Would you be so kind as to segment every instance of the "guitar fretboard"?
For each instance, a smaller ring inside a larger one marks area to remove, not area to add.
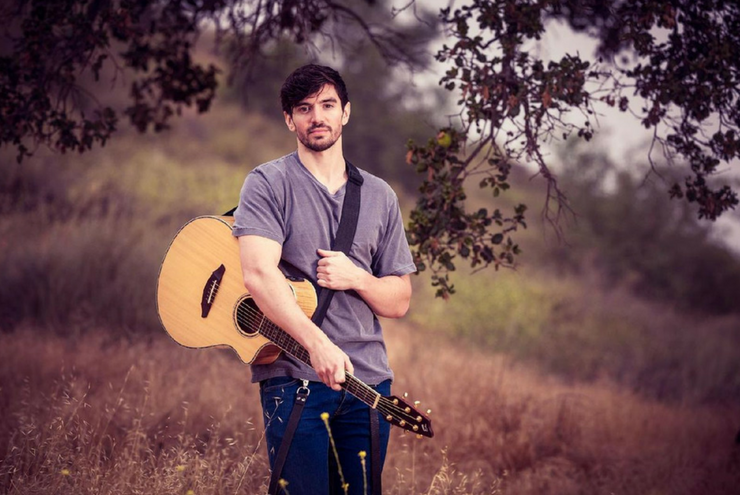
[[[257,331],[284,351],[312,368],[309,352],[298,342],[286,332],[262,315],[262,320],[257,329]],[[340,385],[353,395],[372,408],[376,408],[380,395],[368,385],[351,374],[346,371],[346,381]]]

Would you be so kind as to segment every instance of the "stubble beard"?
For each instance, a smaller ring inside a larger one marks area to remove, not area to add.
[[[299,134],[298,137],[300,142],[308,149],[315,152],[322,152],[332,147],[338,140],[341,135],[341,130],[335,135],[330,127],[326,126],[319,126],[318,128],[328,129],[328,135],[323,139],[316,139],[312,141],[310,137],[311,131],[317,128],[309,129],[305,135]]]

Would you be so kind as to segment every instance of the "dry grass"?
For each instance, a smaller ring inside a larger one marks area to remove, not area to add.
[[[649,398],[680,403],[720,403],[740,395],[740,316],[699,315],[667,305],[662,305],[639,298],[623,286],[609,286],[598,272],[580,275],[557,276],[537,267],[524,267],[514,271],[468,274],[463,271],[458,274],[457,293],[448,302],[433,298],[434,290],[425,276],[415,278],[415,308],[423,304],[424,311],[411,311],[410,320],[421,327],[445,335],[451,335],[477,348],[501,352],[538,368],[542,373],[574,381],[594,381],[606,377],[624,388]]]
[[[386,331],[397,378],[394,393],[406,391],[432,409],[436,437],[420,440],[394,430],[385,476],[386,492],[399,494],[586,493],[733,493],[740,482],[740,458],[733,440],[740,416],[740,407],[673,407],[640,398],[607,383],[568,386],[511,363],[506,358],[460,348],[447,340],[436,340],[407,324],[388,322]],[[133,343],[106,338],[104,332],[91,332],[82,340],[70,341],[25,329],[0,336],[0,491],[14,494],[41,493],[245,493],[264,493],[267,473],[257,388],[249,383],[249,371],[227,351],[182,349],[166,337]]]
[[[442,449],[446,449],[448,459],[453,462],[459,477],[466,474],[470,480],[479,472],[480,489],[468,489],[462,493],[493,493],[486,486],[496,486],[505,493],[732,493],[740,480],[737,448],[732,444],[740,415],[737,408],[673,407],[644,399],[606,383],[587,385],[567,385],[512,363],[506,358],[432,342],[426,339],[424,347],[412,345],[411,334],[401,342],[393,342],[403,353],[394,357],[400,362],[413,395],[432,397],[438,435],[434,441],[417,447],[417,458],[427,460],[424,471],[443,462]],[[418,478],[416,489],[423,493],[429,481],[429,472]],[[391,463],[397,465],[401,457],[394,455]],[[416,372],[408,372],[412,365]]]
[[[258,493],[260,489],[266,466],[260,449],[261,425],[254,427],[252,420],[259,417],[256,389],[248,384],[248,370],[217,351],[187,352],[165,337],[135,344],[108,341],[97,333],[75,343],[56,338],[42,338],[27,330],[3,336],[2,423],[3,456],[0,489],[13,493],[58,493],[72,490],[76,493],[184,493],[191,488],[196,493]]]

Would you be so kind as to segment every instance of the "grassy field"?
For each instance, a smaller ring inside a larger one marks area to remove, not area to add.
[[[187,114],[170,134],[142,137],[125,131],[107,147],[78,157],[43,153],[18,167],[4,154],[0,182],[0,492],[15,494],[99,493],[103,494],[264,494],[268,474],[256,386],[249,384],[249,371],[229,351],[182,349],[163,333],[153,305],[156,276],[166,246],[180,225],[193,216],[223,212],[235,204],[243,177],[252,165],[291,150],[292,140],[279,128],[234,106],[218,106],[200,119]],[[701,315],[634,297],[626,286],[609,286],[597,273],[557,276],[537,264],[534,254],[548,248],[537,225],[525,232],[523,266],[516,271],[474,274],[455,272],[456,294],[448,303],[434,298],[425,276],[416,278],[412,311],[403,321],[385,323],[389,350],[396,375],[395,393],[407,392],[432,411],[436,438],[419,440],[395,430],[384,478],[387,493],[398,494],[634,494],[735,493],[740,483],[740,447],[734,441],[740,422],[740,319],[736,316]],[[403,206],[414,201],[402,196]]]
[[[386,327],[392,363],[398,376],[393,393],[407,392],[431,410],[436,437],[421,440],[394,429],[384,481],[387,493],[418,494],[652,493],[657,494],[734,493],[740,481],[740,450],[734,442],[740,410],[737,405],[671,405],[643,398],[605,380],[590,384],[568,384],[515,363],[505,356],[473,350],[405,323],[390,322]],[[163,335],[131,342],[111,339],[109,332],[90,332],[85,338],[73,341],[24,329],[0,336],[0,373],[2,388],[0,407],[0,491],[12,494],[84,493],[179,493],[183,494],[264,493],[268,476],[257,387],[249,383],[249,371],[228,351],[183,349]]]

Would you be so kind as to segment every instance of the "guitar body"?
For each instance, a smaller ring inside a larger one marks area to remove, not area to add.
[[[189,221],[176,235],[167,251],[160,270],[157,289],[157,302],[160,319],[166,331],[178,343],[189,348],[204,348],[218,346],[227,346],[232,348],[244,363],[265,364],[273,362],[282,350],[260,333],[260,327],[267,322],[243,284],[238,241],[231,233],[232,217],[201,216]],[[317,303],[315,290],[309,281],[285,281],[290,284],[299,305],[306,315],[311,317]]]

